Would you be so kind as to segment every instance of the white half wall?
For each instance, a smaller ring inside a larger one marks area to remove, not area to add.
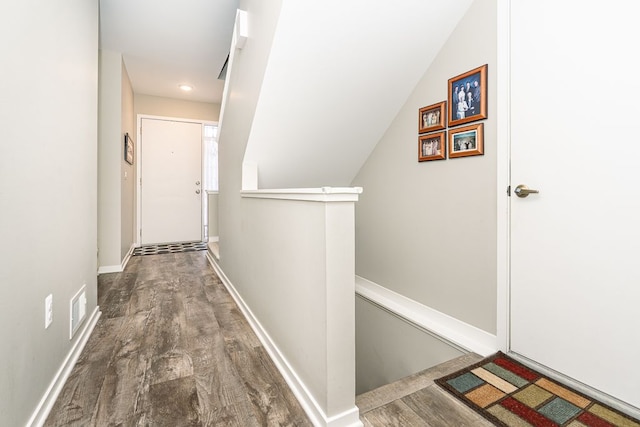
[[[359,425],[358,410],[355,404],[355,317],[354,204],[361,189],[338,189],[325,188],[312,190],[243,192],[242,220],[244,227],[242,246],[246,262],[242,278],[233,282],[234,293],[238,294],[276,352],[276,358],[285,368],[284,373],[310,418],[319,426],[336,426]]]

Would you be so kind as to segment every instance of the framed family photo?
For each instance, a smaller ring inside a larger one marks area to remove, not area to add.
[[[446,158],[446,132],[443,131],[419,136],[418,151],[418,160],[419,162],[435,160],[442,160]]]
[[[443,101],[436,104],[424,107],[419,109],[419,133],[423,133],[436,130],[444,129],[446,122],[446,101]]]
[[[448,82],[448,126],[450,127],[487,118],[487,64],[479,67],[449,79]]]
[[[133,164],[134,156],[134,144],[128,133],[126,133],[124,137],[124,153],[125,161],[130,164],[132,165]]]
[[[449,139],[448,148],[449,158],[483,155],[484,153],[483,136],[483,123],[477,124],[449,130]]]

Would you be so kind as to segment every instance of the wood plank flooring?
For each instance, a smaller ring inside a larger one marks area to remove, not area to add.
[[[102,315],[96,327],[46,421],[45,426],[311,426],[309,420],[230,296],[207,262],[204,252],[184,253],[133,257],[124,272],[99,276],[98,297]]]
[[[478,354],[468,354],[360,395],[356,399],[356,403],[360,410],[360,418],[365,427],[412,426],[447,427],[479,426],[480,427],[494,425],[485,419],[435,384],[433,380],[470,365],[482,359]]]
[[[309,420],[236,305],[208,263],[204,252],[183,253],[133,257],[124,272],[98,276],[98,301],[102,315],[46,421],[45,426],[239,426],[312,426]],[[480,360],[480,355],[463,356],[356,397],[362,423],[368,427],[411,426],[457,427],[462,426],[488,426],[493,425],[435,385],[433,380]]]

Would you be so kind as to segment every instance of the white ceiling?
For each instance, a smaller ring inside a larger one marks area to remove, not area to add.
[[[238,0],[100,0],[100,48],[121,53],[135,93],[204,102],[221,103],[224,82],[217,79],[229,52]],[[194,86],[193,92],[183,92],[177,86],[185,83]]]

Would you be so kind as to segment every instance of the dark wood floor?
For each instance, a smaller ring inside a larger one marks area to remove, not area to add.
[[[311,426],[310,422],[232,299],[207,262],[203,251],[187,253],[132,257],[124,272],[99,276],[98,293],[102,316],[56,402],[46,422],[47,426]]]

